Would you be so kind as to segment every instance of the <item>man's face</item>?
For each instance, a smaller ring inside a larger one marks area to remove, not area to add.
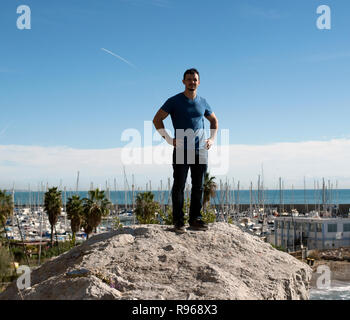
[[[185,84],[186,89],[190,91],[194,91],[197,90],[198,86],[199,86],[200,82],[198,75],[198,74],[194,73],[196,74],[186,74],[186,76],[184,80],[183,81],[184,86]]]

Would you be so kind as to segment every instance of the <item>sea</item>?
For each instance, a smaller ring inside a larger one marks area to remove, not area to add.
[[[310,291],[310,295],[309,299],[312,300],[350,300],[350,281],[348,282],[333,280],[332,279],[330,287],[328,288],[312,288]]]
[[[226,191],[216,190],[216,196],[210,201],[214,205],[218,205],[223,203],[228,204],[248,204],[252,203],[279,204],[329,204],[333,205],[344,204],[350,204],[350,189],[326,190],[294,189],[290,190],[266,190],[262,191],[256,190],[238,190],[230,190]],[[14,201],[16,205],[43,205],[44,192],[40,191],[22,191],[14,191]],[[147,191],[148,190],[135,190],[133,195],[133,191],[117,191],[107,190],[105,193],[107,197],[112,203],[122,205],[126,204],[131,205],[139,193]],[[154,200],[164,204],[168,204],[171,196],[168,190],[163,191],[153,190]],[[78,194],[81,198],[88,197],[88,191],[80,191],[76,192],[71,190],[61,190],[63,204],[74,194]],[[190,192],[185,190],[185,196],[189,196]]]

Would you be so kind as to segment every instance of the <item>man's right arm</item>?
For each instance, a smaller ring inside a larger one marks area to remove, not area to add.
[[[171,138],[166,131],[164,125],[163,121],[169,114],[162,109],[160,108],[156,114],[153,120],[153,123],[156,129],[159,133],[170,145],[175,146],[175,139]]]

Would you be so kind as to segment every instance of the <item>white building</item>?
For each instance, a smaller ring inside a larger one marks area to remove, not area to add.
[[[275,217],[275,233],[270,238],[270,242],[277,246],[292,249],[301,244],[308,247],[308,249],[327,249],[343,247],[350,247],[350,218],[316,218],[304,217],[289,216],[285,217]]]

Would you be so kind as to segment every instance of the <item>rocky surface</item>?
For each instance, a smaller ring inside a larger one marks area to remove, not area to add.
[[[188,231],[184,234],[178,235],[170,231],[168,226],[154,225],[137,225],[94,236],[82,244],[42,265],[31,272],[31,287],[20,291],[20,294],[15,281],[0,295],[0,299],[129,299],[153,299],[157,300],[188,299],[215,299],[222,300],[251,299],[255,300],[272,299],[308,299],[312,269],[306,264],[283,252],[277,250],[258,238],[243,232],[236,226],[225,223],[210,224],[208,231]]]

